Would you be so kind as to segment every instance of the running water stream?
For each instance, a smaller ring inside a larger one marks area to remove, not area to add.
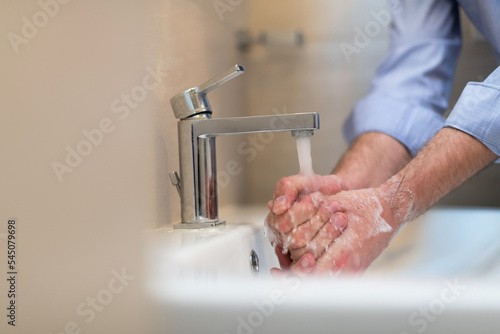
[[[306,176],[310,176],[314,175],[314,172],[312,166],[311,149],[311,145],[310,136],[301,136],[296,138],[298,156],[300,168],[300,174]]]

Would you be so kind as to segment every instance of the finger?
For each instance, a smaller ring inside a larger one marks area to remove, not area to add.
[[[285,195],[277,197],[273,202],[273,205],[270,211],[277,215],[280,215],[286,212],[290,207],[297,197],[298,191],[297,191],[293,194],[288,194],[289,198]]]
[[[298,248],[300,249],[291,250],[291,258],[296,259],[300,258],[307,253],[311,253],[315,258],[319,258],[325,251],[327,251],[337,237],[340,235],[347,225],[347,219],[346,215],[342,212],[337,212],[324,224],[312,240],[306,244],[306,247]]]
[[[277,268],[271,268],[270,271],[271,276],[274,278],[282,278],[286,276],[287,276],[287,274],[284,270]]]
[[[303,248],[311,242],[322,227],[329,219],[332,213],[325,207],[321,206],[315,214],[309,220],[302,224],[298,226],[290,232],[286,234],[286,237],[284,237],[284,242],[288,250],[292,251]],[[296,259],[301,258],[299,256],[294,258]],[[306,252],[302,252],[301,255],[302,255]]]
[[[298,226],[288,234],[291,236],[286,239],[290,241],[288,245],[288,249],[293,250],[304,247],[311,241],[313,240],[323,226],[332,218],[333,218],[334,212],[330,207],[325,205],[321,205],[317,211],[311,218],[303,224]]]
[[[341,179],[335,175],[328,175],[324,176],[320,175],[315,175],[306,177],[301,175],[293,175],[295,176],[286,177],[279,180],[276,186],[274,196],[275,200],[271,211],[278,215],[282,214],[287,211],[302,193],[309,193],[319,191],[326,195],[333,195],[343,190],[347,190]]]
[[[277,255],[279,263],[280,263],[281,269],[285,269],[286,270],[290,268],[292,261],[292,260],[290,257],[288,252],[284,253],[283,254],[283,250],[280,246],[276,246],[275,249],[275,254]]]
[[[342,239],[337,239],[338,241],[331,244],[330,246],[321,257],[317,259],[316,266],[313,271],[316,273],[326,273],[330,272],[335,273],[357,273],[365,270],[361,263],[360,258],[359,249],[357,250],[352,249],[349,244]]]
[[[274,200],[273,207],[271,211],[278,215],[280,215],[287,211],[295,200],[296,200],[299,194],[299,186],[300,188],[299,180],[303,177],[299,176],[289,176],[291,177],[286,177],[279,180],[276,186],[274,194]]]
[[[317,188],[315,191],[319,191],[326,195],[334,195],[340,192],[349,189],[345,185],[343,181],[337,175],[332,174],[323,176],[316,175],[321,179],[314,181]]]
[[[292,264],[291,269],[291,270],[295,275],[300,276],[304,276],[308,275],[312,273],[315,267],[315,259],[313,255],[309,253],[302,255],[302,257],[296,263]]]
[[[286,177],[279,180],[276,186],[274,196],[275,200],[272,211],[276,214],[280,215],[287,211],[299,197],[300,194],[305,193],[310,193],[316,191],[316,185],[318,178],[316,175],[306,177],[302,175],[293,175],[295,176]]]
[[[272,213],[273,209],[272,211],[274,204],[274,200],[270,200],[267,205],[267,206],[270,212],[271,211]]]
[[[324,202],[325,198],[321,193],[315,192],[294,203],[290,209],[281,215],[275,216],[270,216],[271,220],[269,221],[270,227],[282,233],[288,233],[298,226],[309,220],[317,211],[321,204]]]

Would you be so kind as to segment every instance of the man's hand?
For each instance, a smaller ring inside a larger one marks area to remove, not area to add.
[[[300,175],[293,176],[281,179],[277,184],[273,200],[268,203],[270,213],[267,219],[268,238],[276,248],[276,252],[282,268],[291,270],[296,273],[308,272],[314,267],[315,261],[314,255],[322,254],[334,236],[339,235],[348,223],[347,217],[343,212],[333,213],[327,204],[323,209],[319,210],[326,198],[345,190],[351,190],[378,186],[400,170],[409,160],[409,154],[405,147],[395,139],[382,133],[370,132],[359,136],[338,164],[334,171],[335,175],[323,176],[315,175],[311,178]],[[292,262],[289,251],[304,247],[308,243],[316,251],[302,255],[301,261]],[[321,229],[321,224],[330,221],[327,227]],[[317,237],[315,241],[311,243],[312,237]],[[295,229],[296,235],[289,233]],[[320,229],[323,233],[318,235]],[[294,204],[297,200],[300,204]]]
[[[294,203],[288,212],[294,212],[298,218],[297,223],[291,223],[290,215],[286,213],[280,216],[268,216],[267,226],[275,231],[276,250],[282,269],[289,270],[299,275],[314,273],[360,272],[366,270],[371,263],[387,246],[398,227],[400,222],[393,217],[392,213],[385,200],[384,193],[379,189],[364,189],[353,191],[346,191],[330,196],[324,196],[316,192],[306,197],[300,202]],[[283,255],[283,249],[289,253]]]
[[[300,200],[305,196],[311,193],[318,192],[324,195],[332,195],[347,189],[343,181],[336,175],[329,175],[325,176],[317,175],[304,176],[299,174],[280,179],[276,185],[273,199],[268,203],[268,207],[272,214],[277,215],[281,215],[291,208],[292,204],[296,201]]]
[[[317,175],[308,176],[296,175],[281,179],[277,184],[273,200],[268,203],[270,212],[266,220],[267,235],[269,240],[276,248],[276,252],[282,268],[295,270],[296,265],[289,257],[289,251],[303,248],[308,245],[315,250],[311,258],[314,264],[314,254],[321,254],[331,242],[330,240],[338,236],[346,225],[346,219],[342,213],[334,214],[331,208],[322,205],[327,197],[346,189],[341,179],[334,175],[321,176]]]
[[[325,238],[324,242],[326,246],[323,252],[319,253],[314,249],[308,246],[290,251],[291,259],[298,263],[296,271],[301,272],[325,273],[352,272],[363,272],[380,254],[384,250],[399,227],[400,221],[394,218],[391,210],[385,201],[385,197],[381,190],[377,189],[366,189],[344,192],[331,196],[323,202],[323,206],[331,208],[334,216],[342,214],[347,225],[340,236],[330,235],[331,239]]]
[[[461,183],[498,158],[490,149],[473,137],[456,129],[446,128],[441,130],[411,162],[398,173],[378,187],[351,191],[341,192],[336,195],[326,195],[320,192],[312,193],[301,198],[297,196],[298,202],[289,205],[290,209],[280,215],[273,213],[269,215],[268,225],[278,238],[277,246],[289,246],[290,258],[287,264],[295,273],[316,273],[364,270],[385,248],[394,234],[406,223],[414,219],[424,212],[440,198]],[[317,227],[323,223],[318,232],[334,221],[342,222],[344,229],[342,233],[331,228],[329,233],[324,233],[318,242],[308,244],[307,239],[314,238],[321,233],[307,235],[304,228],[302,240],[297,233],[306,222]],[[280,260],[283,264],[289,258],[281,257]],[[304,247],[296,247],[305,243]],[[269,206],[274,209],[274,205]]]

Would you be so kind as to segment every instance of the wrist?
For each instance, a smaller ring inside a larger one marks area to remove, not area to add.
[[[410,160],[410,156],[405,146],[395,139],[383,133],[377,132],[369,132],[359,136],[340,160],[333,172],[345,181],[347,187],[351,190],[366,188],[375,187],[380,185],[403,168]]]
[[[387,211],[386,215],[390,215],[392,221],[391,225],[396,231],[404,227],[409,222],[418,217],[421,213],[418,208],[414,194],[404,176],[397,174],[385,182],[377,188],[380,200],[384,203],[384,207]]]

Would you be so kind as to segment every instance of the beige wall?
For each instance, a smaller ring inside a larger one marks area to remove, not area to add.
[[[244,6],[232,7],[233,11],[221,11],[220,17],[210,1],[178,1],[164,1],[161,13],[156,14],[156,24],[150,25],[151,33],[156,35],[150,42],[151,54],[167,68],[168,81],[162,88],[157,106],[156,119],[155,161],[156,177],[155,185],[157,198],[156,211],[159,215],[157,225],[180,222],[180,202],[178,194],[168,178],[168,173],[178,169],[177,121],[174,117],[169,101],[172,96],[184,90],[200,84],[242,60],[236,46],[236,31],[240,29],[243,23]],[[209,98],[214,111],[213,117],[244,116],[244,80],[240,77],[210,93]],[[244,165],[242,159],[232,154],[236,149],[235,142],[224,138],[217,138],[217,151],[220,170],[224,170],[225,162],[233,159]],[[220,205],[241,201],[242,177],[234,177],[220,193]]]
[[[0,116],[0,189],[0,249],[6,250],[7,218],[18,220],[19,300],[18,326],[13,331],[0,321],[0,333],[60,333],[73,320],[84,333],[147,333],[148,313],[141,304],[142,232],[149,228],[179,221],[179,199],[168,178],[168,171],[178,169],[176,123],[168,100],[174,94],[204,81],[238,61],[235,34],[243,7],[237,8],[220,19],[210,1],[181,0],[147,1],[75,1],[51,9],[53,18],[44,14],[37,1],[0,2]],[[242,81],[236,81],[212,94],[212,104],[220,117],[242,113]],[[113,279],[113,269],[119,272],[123,269],[126,274],[136,277],[91,320],[86,298],[97,298]],[[6,37],[10,31],[22,37],[23,17],[31,21],[34,14],[41,26],[15,50]],[[61,183],[51,165],[56,162],[66,165],[67,146],[88,154],[74,164],[71,172],[63,173]],[[102,138],[94,131],[96,144],[89,147],[82,131],[95,129],[102,122],[107,133]],[[221,201],[238,200],[236,179]],[[121,99],[123,94],[135,94],[128,112]],[[2,278],[0,304],[6,305],[6,280]],[[152,91],[144,88],[144,77],[148,88],[156,83],[150,72],[162,78]],[[231,142],[221,143],[220,155],[231,150]],[[76,313],[82,302],[84,316]]]

